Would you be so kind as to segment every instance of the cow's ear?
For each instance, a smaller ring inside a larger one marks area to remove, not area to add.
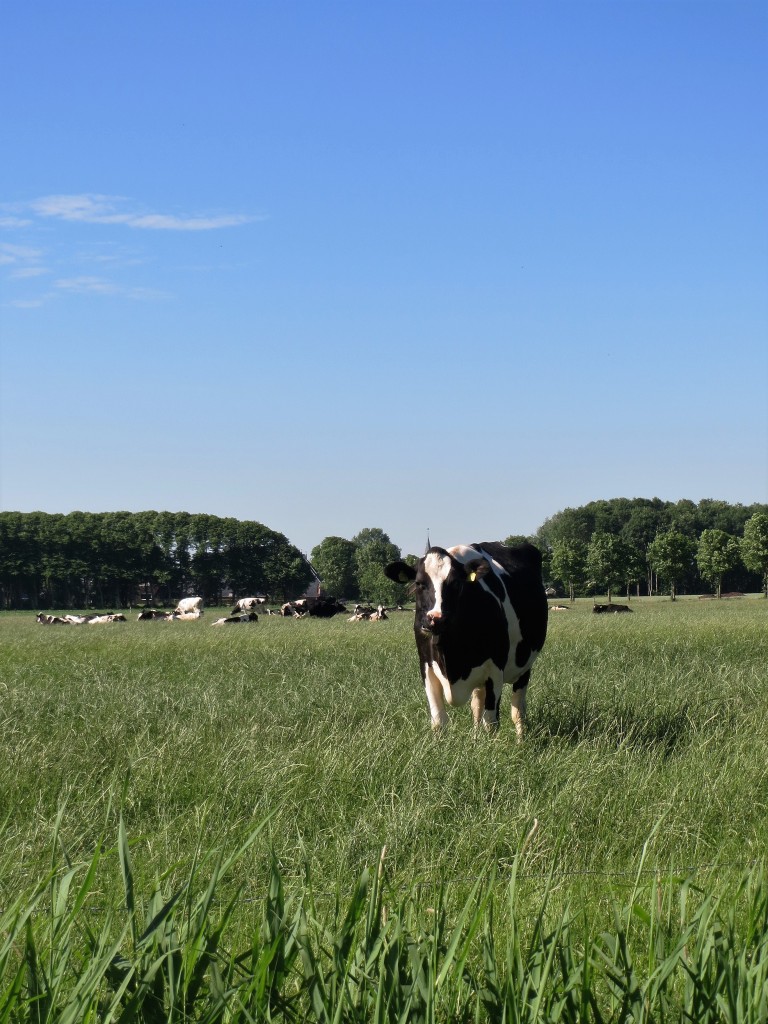
[[[466,577],[469,582],[474,583],[478,579],[487,574],[489,570],[490,566],[489,562],[483,558],[479,558],[467,563],[465,566]]]
[[[402,561],[398,561],[389,564],[384,568],[384,572],[387,577],[395,582],[402,584],[411,582],[415,579],[416,573],[415,568]]]

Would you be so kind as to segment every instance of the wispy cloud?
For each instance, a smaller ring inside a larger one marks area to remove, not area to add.
[[[35,248],[7,243],[0,243],[0,265],[26,266],[37,263],[42,257],[41,251]]]
[[[203,231],[240,226],[260,218],[243,214],[227,214],[212,216],[193,215],[185,216],[130,209],[131,200],[121,197],[85,193],[78,195],[51,195],[32,200],[27,207],[36,217],[95,224],[122,225],[136,229],[176,231]]]
[[[69,278],[59,278],[53,282],[55,288],[62,292],[78,294],[105,295],[118,296],[140,300],[151,300],[168,298],[168,293],[159,290],[140,287],[127,287],[101,277],[88,275],[82,275]]]

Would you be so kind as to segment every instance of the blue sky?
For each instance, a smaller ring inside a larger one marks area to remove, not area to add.
[[[0,507],[20,511],[186,510],[260,521],[308,551],[324,538],[380,526],[405,553],[422,551],[425,535],[444,545],[532,532],[559,509],[617,496],[768,501],[768,6],[763,2],[689,0],[289,2],[10,2],[3,6],[0,40],[0,428]]]

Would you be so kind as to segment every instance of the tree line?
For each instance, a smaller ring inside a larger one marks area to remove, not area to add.
[[[284,537],[257,522],[178,512],[126,512],[90,513],[77,511],[67,514],[0,512],[0,605],[4,608],[49,608],[127,607],[142,602],[171,605],[187,593],[200,594],[208,604],[221,604],[223,594],[265,594],[284,601],[303,592],[315,576],[305,556]]]
[[[768,591],[768,505],[758,504],[747,506],[714,500],[666,502],[656,499],[617,499],[592,502],[578,508],[568,508],[547,519],[533,539],[543,552],[545,579],[571,598],[597,592],[610,594],[620,589],[639,594],[667,593],[674,600],[677,594],[713,591],[719,597],[725,588],[737,592]],[[520,538],[507,538],[508,543]]]
[[[126,607],[143,602],[171,605],[187,593],[200,594],[209,605],[249,594],[264,594],[276,601],[294,599],[318,578],[325,593],[341,598],[396,604],[406,599],[406,591],[383,576],[383,566],[404,556],[381,528],[366,528],[351,539],[329,535],[306,556],[280,534],[259,523],[199,514],[148,511],[64,514],[0,512],[0,608]],[[569,598],[623,590],[630,594],[688,593],[768,590],[768,505],[734,505],[716,500],[665,502],[658,499],[617,498],[564,509],[545,521],[533,537],[511,535],[504,539],[509,545],[528,539],[542,549],[544,581]],[[404,559],[414,565],[418,556],[409,553]]]

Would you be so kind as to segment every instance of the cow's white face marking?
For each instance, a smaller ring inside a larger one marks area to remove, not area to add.
[[[434,590],[435,600],[433,607],[427,612],[427,616],[442,616],[442,591],[444,583],[451,571],[451,559],[435,552],[431,552],[424,559],[424,571],[429,576]]]

